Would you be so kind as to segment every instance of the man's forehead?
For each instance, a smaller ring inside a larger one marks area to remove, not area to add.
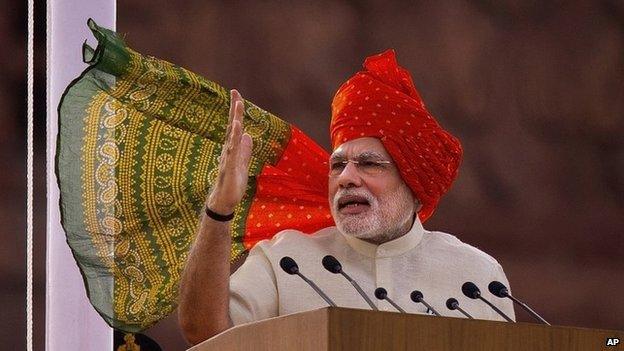
[[[364,154],[373,156],[376,155],[386,158],[390,158],[390,156],[379,139],[371,137],[364,137],[362,138],[354,139],[344,143],[337,147],[332,153],[331,158],[344,157],[352,157]]]

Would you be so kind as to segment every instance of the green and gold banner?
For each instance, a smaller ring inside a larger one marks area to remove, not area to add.
[[[90,65],[65,91],[59,107],[59,129],[57,143],[56,169],[61,196],[60,206],[63,226],[70,246],[84,278],[88,296],[94,307],[112,327],[129,332],[141,331],[167,316],[175,309],[180,274],[195,234],[204,200],[217,174],[218,157],[228,120],[229,92],[217,84],[168,62],[140,54],[127,47],[119,36],[89,20],[88,25],[98,41],[97,48],[83,47],[84,60]],[[276,163],[290,139],[292,126],[249,102],[245,102],[244,130],[253,136],[254,147],[247,193],[242,203],[237,207],[233,224],[232,260],[247,250],[243,244],[247,216],[256,190],[256,179],[265,165]]]

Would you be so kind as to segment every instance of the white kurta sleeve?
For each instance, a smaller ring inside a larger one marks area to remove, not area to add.
[[[234,325],[242,324],[277,316],[278,314],[278,298],[275,275],[272,267],[266,255],[260,245],[256,245],[250,252],[244,263],[238,269],[230,278],[230,287],[229,310],[230,317]]]

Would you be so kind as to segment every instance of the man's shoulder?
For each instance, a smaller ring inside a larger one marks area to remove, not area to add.
[[[495,258],[478,248],[462,241],[454,235],[448,233],[437,231],[425,231],[423,239],[426,241],[427,249],[430,250],[443,252],[457,258],[462,258],[470,260],[476,260],[482,263],[486,263],[494,265],[499,265],[498,261]]]

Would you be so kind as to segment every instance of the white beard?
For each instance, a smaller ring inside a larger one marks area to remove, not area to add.
[[[404,184],[392,193],[388,193],[378,199],[372,195],[369,191],[362,189],[347,188],[339,189],[330,205],[331,211],[337,227],[339,231],[346,235],[378,243],[386,242],[401,236],[406,233],[405,228],[414,215],[414,204],[410,189]],[[338,200],[345,195],[355,195],[364,197],[369,203],[370,207],[367,211],[359,214],[341,214],[338,210]]]

